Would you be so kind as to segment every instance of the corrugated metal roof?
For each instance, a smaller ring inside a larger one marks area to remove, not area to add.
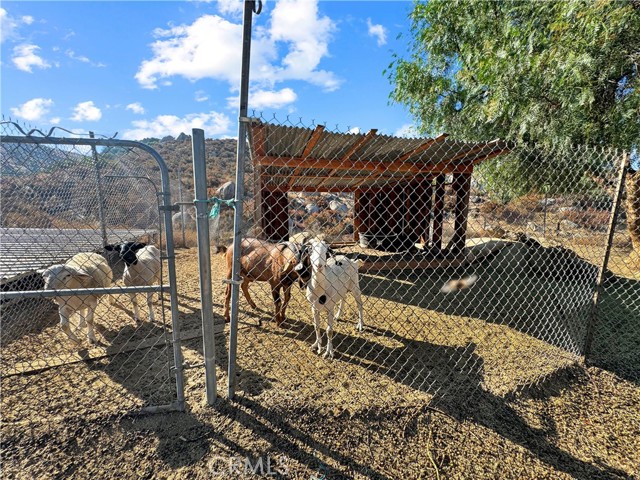
[[[406,138],[383,135],[376,135],[376,130],[363,134],[328,132],[321,126],[314,129],[279,125],[252,119],[249,138],[252,159],[261,176],[263,186],[291,190],[352,190],[358,187],[377,186],[410,181],[443,173],[470,172],[474,165],[484,160],[509,151],[507,143],[499,140],[482,143],[463,142],[451,139],[444,135],[434,138]]]

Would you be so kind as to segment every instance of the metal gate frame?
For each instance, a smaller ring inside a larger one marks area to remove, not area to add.
[[[82,138],[45,137],[35,137],[28,134],[24,136],[14,136],[0,135],[0,143],[8,143],[42,145],[86,146],[90,147],[94,155],[97,147],[111,147],[132,148],[141,150],[152,156],[158,165],[160,173],[162,190],[158,195],[161,200],[159,207],[160,212],[164,214],[164,225],[167,256],[162,259],[167,260],[169,285],[134,287],[116,287],[93,289],[69,289],[62,292],[55,290],[39,290],[12,292],[0,292],[0,300],[7,300],[18,298],[47,298],[91,293],[100,294],[129,293],[142,293],[151,292],[161,294],[168,292],[170,296],[170,304],[172,331],[172,340],[176,386],[176,394],[175,401],[170,404],[146,407],[141,410],[148,413],[171,411],[185,411],[183,363],[178,312],[177,287],[174,244],[172,222],[172,212],[176,209],[172,206],[170,190],[169,172],[166,164],[162,158],[154,149],[147,145],[136,141],[111,139]]]

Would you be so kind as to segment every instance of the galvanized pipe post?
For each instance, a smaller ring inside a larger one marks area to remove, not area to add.
[[[228,398],[233,399],[235,395],[238,315],[240,268],[243,204],[244,188],[244,169],[246,153],[247,123],[250,58],[252,19],[253,12],[260,13],[260,6],[258,10],[254,9],[257,3],[253,0],[245,0],[244,5],[243,30],[242,64],[241,69],[240,96],[236,168],[236,181],[233,250],[233,257],[231,287],[229,355],[228,368]]]
[[[629,165],[629,154],[625,152],[621,161],[612,207],[611,215],[609,221],[607,239],[605,250],[599,270],[591,306],[591,311],[586,330],[584,349],[584,361],[587,362],[591,352],[595,327],[597,323],[598,308],[603,287],[604,278],[607,270],[615,232],[615,228],[624,186],[624,181]]]
[[[215,355],[215,340],[211,276],[211,261],[209,235],[208,204],[205,149],[204,130],[193,128],[192,135],[193,166],[198,250],[200,281],[201,311],[203,338],[203,351],[205,370],[206,399],[208,405],[214,405],[217,395]]]
[[[105,204],[104,193],[102,188],[101,171],[96,145],[91,145],[92,156],[94,163],[96,178],[98,201],[98,212],[101,229],[103,247],[108,244],[105,210]],[[95,138],[94,132],[90,131],[89,134],[90,138]]]
[[[178,194],[180,206],[181,229],[182,237],[182,247],[186,249],[186,244],[185,221],[185,214],[183,202],[181,168],[179,163],[177,167],[178,183]]]

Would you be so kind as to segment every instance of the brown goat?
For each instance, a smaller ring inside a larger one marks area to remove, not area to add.
[[[311,273],[302,261],[303,245],[289,243],[273,244],[254,238],[246,238],[241,241],[240,275],[242,279],[241,288],[246,299],[252,308],[258,308],[249,295],[249,283],[253,281],[262,281],[270,283],[275,309],[275,322],[278,327],[285,321],[286,310],[291,294],[291,287],[297,280],[304,286],[309,279]],[[231,279],[232,275],[233,253],[233,244],[226,249],[227,274],[225,278]],[[229,310],[231,293],[231,285],[227,284],[224,307],[224,316],[227,324],[230,320]],[[280,294],[282,289],[285,292],[282,299]]]

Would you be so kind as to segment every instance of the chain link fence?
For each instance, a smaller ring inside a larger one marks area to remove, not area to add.
[[[248,138],[251,157],[245,165],[242,236],[259,239],[264,250],[245,243],[241,259],[241,276],[253,279],[248,290],[256,308],[252,308],[246,295],[240,294],[236,376],[230,380],[243,395],[258,395],[270,405],[290,405],[303,398],[304,408],[337,415],[426,403],[454,412],[472,398],[503,399],[538,384],[551,375],[570,368],[583,358],[637,381],[640,364],[637,347],[640,336],[640,272],[629,233],[630,219],[637,214],[637,193],[619,192],[621,168],[628,166],[629,156],[614,149],[577,147],[548,149],[502,142],[466,143],[442,135],[433,139],[389,137],[376,132],[354,133],[274,119],[252,118]],[[358,262],[364,329],[358,331],[359,311],[344,267],[347,258]],[[319,265],[312,245],[299,251],[286,241],[305,243],[310,237],[322,241],[332,249]],[[339,317],[327,332],[327,313],[323,303],[347,299]],[[273,322],[276,305],[286,302],[288,286],[291,292],[284,324]],[[319,349],[311,302],[321,311]],[[230,256],[217,259],[220,276],[224,277]],[[333,358],[324,355],[329,336],[333,345]],[[616,218],[612,217],[618,197],[622,203]],[[299,272],[306,272],[305,286],[300,288]]]
[[[61,129],[47,133],[23,130],[17,123],[3,121],[0,127],[1,138],[0,151],[2,214],[1,218],[0,265],[2,296],[1,334],[2,408],[5,425],[23,424],[40,425],[69,417],[118,414],[144,409],[182,408],[180,345],[177,339],[175,277],[170,219],[168,182],[165,165],[152,149],[135,142],[80,136]],[[147,244],[145,250],[154,260],[137,260],[137,254],[119,247],[126,242]],[[95,342],[88,337],[94,298],[98,300],[93,317]],[[62,327],[59,310],[69,316],[69,336]],[[51,266],[65,264],[73,257],[75,270]],[[140,308],[137,320],[132,297],[135,293]],[[91,265],[101,265],[103,258],[105,267],[100,274]],[[124,278],[126,259],[130,263],[128,278]],[[82,251],[94,255],[82,258],[74,256]],[[153,299],[149,310],[147,295]],[[77,289],[67,293],[61,288]],[[87,287],[98,290],[76,290]],[[53,136],[70,134],[64,138]]]

